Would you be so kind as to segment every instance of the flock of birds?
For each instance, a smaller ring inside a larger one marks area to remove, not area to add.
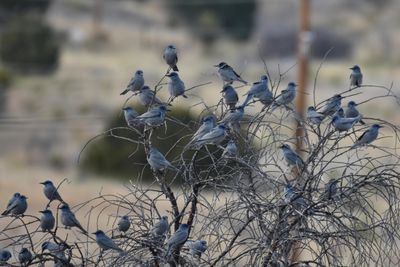
[[[214,115],[209,115],[204,117],[200,126],[193,135],[188,146],[195,149],[199,149],[205,145],[219,145],[227,138],[229,129],[237,131],[243,118],[245,108],[252,100],[261,102],[264,106],[271,106],[272,110],[278,107],[288,107],[296,97],[296,86],[295,82],[289,82],[286,89],[275,97],[269,88],[268,79],[266,75],[261,76],[260,80],[252,84],[243,103],[238,105],[239,99],[238,94],[232,84],[236,82],[247,84],[235,70],[224,61],[216,65],[218,75],[223,82],[222,97],[229,110],[218,123]],[[127,126],[136,128],[141,125],[148,129],[164,125],[168,105],[176,98],[181,96],[185,98],[185,83],[179,78],[177,64],[178,60],[177,51],[174,45],[168,45],[164,51],[164,59],[169,66],[169,70],[166,75],[170,80],[168,86],[170,98],[167,102],[162,101],[150,87],[145,84],[143,72],[138,69],[121,95],[131,92],[138,96],[139,102],[150,109],[141,115],[132,107],[123,108]],[[318,110],[314,107],[308,107],[306,118],[311,124],[318,125],[329,116],[336,131],[342,132],[350,129],[357,123],[365,124],[355,102],[350,101],[345,112],[341,106],[342,95],[335,95],[327,100],[325,106]],[[56,200],[60,202],[60,223],[67,228],[75,227],[80,230],[83,234],[88,235],[68,205],[61,197],[57,189],[51,181],[43,182],[45,196],[50,201],[45,210],[41,211],[40,226],[43,232],[52,232],[56,223],[53,213],[49,208],[51,202]],[[193,256],[199,257],[207,250],[207,242],[203,240],[188,241],[189,229],[189,224],[180,224],[178,229],[165,243],[165,257],[169,258],[174,249],[181,246],[187,241]],[[156,147],[150,146],[147,158],[149,164],[154,171],[177,170]],[[28,207],[27,197],[19,193],[15,193],[10,200],[2,216],[23,216]],[[94,233],[96,242],[101,249],[118,251],[122,257],[127,254],[104,231],[98,230]],[[66,260],[64,244],[45,241],[42,245],[42,251],[48,250],[54,256],[55,266],[63,266]],[[305,165],[304,160],[288,144],[282,144],[280,148],[288,165],[303,169]],[[374,124],[364,132],[352,146],[352,149],[369,144],[377,138],[380,125]],[[167,216],[162,216],[158,222],[153,225],[149,235],[155,237],[164,237],[168,234],[169,225]],[[285,201],[304,207],[304,199],[300,198],[292,185],[288,184],[285,189]],[[359,66],[355,65],[352,69],[350,77],[350,87],[361,87],[363,76]],[[234,139],[230,139],[224,149],[223,157],[235,157],[240,153]],[[18,254],[18,260],[23,266],[27,266],[35,257],[29,249],[24,247]],[[124,233],[130,229],[131,223],[129,216],[122,216],[118,223],[118,230]],[[6,249],[0,249],[0,264],[5,263],[12,257],[11,252]],[[331,180],[327,186],[326,192],[331,198],[337,191],[336,181]]]

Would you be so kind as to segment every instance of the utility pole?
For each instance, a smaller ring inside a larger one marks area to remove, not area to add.
[[[102,33],[101,25],[103,17],[104,7],[104,5],[103,0],[94,0],[93,12],[92,23],[92,38],[96,40],[96,39],[100,37]]]

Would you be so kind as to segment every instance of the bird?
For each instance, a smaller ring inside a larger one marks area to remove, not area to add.
[[[337,94],[332,97],[328,99],[326,105],[322,108],[323,109],[319,112],[325,116],[332,116],[337,110],[341,108],[341,101],[343,97],[339,94]]]
[[[226,105],[232,110],[234,110],[236,105],[238,101],[239,100],[238,95],[234,88],[231,85],[227,84],[225,85],[224,85],[222,90],[221,93],[223,94],[223,98]]]
[[[355,65],[349,69],[353,70],[352,71],[350,75],[350,86],[359,87],[362,85],[363,79],[363,75],[359,66],[357,65]]]
[[[354,118],[358,117],[361,119],[358,122],[360,122],[360,124],[365,125],[365,123],[361,118],[362,116],[359,111],[358,111],[356,107],[358,105],[353,101],[349,101],[347,107],[345,114],[346,118]]]
[[[85,234],[87,234],[87,231],[82,227],[80,223],[76,218],[75,214],[72,212],[67,204],[63,204],[59,209],[61,210],[61,223],[67,228],[77,227],[78,228]]]
[[[151,90],[149,86],[145,85],[144,85],[142,89],[140,90],[139,95],[139,102],[143,105],[147,107],[149,107],[153,105],[153,104],[162,105],[166,105],[165,103],[161,101],[161,99],[156,96],[154,92],[154,91]]]
[[[204,253],[207,249],[207,241],[203,240],[195,240],[197,241],[192,241],[188,243],[190,250],[191,248],[191,253],[193,257],[197,257],[200,258],[203,252]]]
[[[32,259],[33,257],[31,252],[26,248],[22,248],[18,255],[18,259],[22,266],[28,266],[28,264]]]
[[[230,110],[232,111],[226,113],[226,114],[220,122],[220,123],[227,124],[228,124],[235,127],[235,126],[239,125],[239,123],[242,119],[244,115],[244,106],[241,105],[234,110]]]
[[[212,115],[207,115],[209,116],[205,116],[202,120],[202,123],[200,127],[198,129],[193,135],[190,142],[188,143],[190,144],[197,141],[200,138],[211,131],[216,125],[216,120],[214,116]]]
[[[143,71],[141,70],[137,70],[134,75],[129,82],[126,89],[122,92],[121,93],[120,95],[124,95],[130,91],[135,92],[140,91],[144,85],[145,81],[144,82]]]
[[[283,144],[279,147],[282,149],[284,157],[289,166],[295,166],[300,169],[302,169],[303,168],[305,163],[304,162],[302,158],[294,151],[290,148],[290,146],[286,144]]]
[[[170,258],[169,257],[172,252],[172,250],[185,243],[185,242],[188,237],[189,229],[189,225],[187,224],[180,224],[178,230],[168,239],[167,244],[166,258]]]
[[[217,65],[213,65],[218,68],[218,72],[217,70],[218,75],[222,80],[224,82],[231,84],[235,81],[238,81],[244,84],[247,84],[247,82],[240,77],[240,75],[235,72],[233,68],[226,63],[225,62],[221,62]]]
[[[177,52],[177,50],[175,46],[173,45],[168,45],[165,49],[163,55],[163,57],[166,62],[173,70],[174,71],[179,71],[177,65],[176,65],[178,61]]]
[[[222,156],[223,158],[230,157],[236,157],[239,153],[238,148],[235,141],[234,140],[230,140],[226,146],[223,152]]]
[[[48,241],[46,241],[42,243],[41,247],[43,253],[46,249],[47,250],[53,255],[57,257],[57,258],[55,262],[57,263],[66,261],[67,259],[64,252],[67,248],[64,244],[58,244]],[[58,266],[64,266],[62,264]]]
[[[59,193],[57,189],[52,182],[53,181],[47,180],[46,181],[39,183],[42,184],[44,186],[43,189],[44,194],[50,202],[54,200],[57,200],[63,203],[65,203],[64,202]]]
[[[41,227],[43,231],[50,231],[54,228],[55,224],[55,219],[51,210],[47,209],[44,210],[39,212],[43,214],[42,215],[40,219],[40,227]]]
[[[168,216],[162,216],[158,222],[153,226],[150,232],[153,236],[157,236],[156,237],[165,235],[168,230],[169,226],[168,220]]]
[[[127,125],[130,127],[134,127],[139,125],[140,124],[141,124],[140,120],[139,120],[136,118],[140,115],[139,114],[136,110],[131,107],[125,107],[122,109],[124,113],[124,117]]]
[[[288,184],[285,186],[284,197],[285,203],[290,204],[292,204],[295,209],[302,210],[306,209],[308,205],[302,195],[296,192],[294,186],[290,184]]]
[[[147,156],[147,160],[149,164],[154,171],[163,171],[167,169],[177,170],[177,168],[172,165],[158,149],[153,146],[150,146],[149,152]]]
[[[269,105],[273,104],[274,100],[274,98],[272,92],[270,90],[266,90],[260,93],[259,93],[257,97],[261,103],[265,106],[269,106]]]
[[[97,231],[93,233],[96,237],[96,242],[99,246],[101,249],[106,250],[110,250],[108,249],[114,250],[120,252],[120,254],[121,256],[127,253],[123,250],[109,237],[101,230],[97,230]]]
[[[333,117],[338,116],[340,118],[345,118],[345,113],[342,107],[341,107],[331,116]]]
[[[293,82],[289,82],[287,88],[281,91],[281,93],[276,99],[274,102],[273,107],[282,106],[286,106],[290,104],[295,99],[296,95],[296,89],[297,85]]]
[[[379,133],[379,129],[384,127],[378,124],[374,124],[360,136],[351,148],[352,149],[365,145],[372,143],[373,141],[377,139]]]
[[[12,198],[8,201],[7,208],[8,210],[9,208],[14,202],[15,200],[16,202],[17,198],[18,200],[21,195],[21,194],[17,192],[13,194]]]
[[[118,223],[118,230],[122,232],[127,232],[129,229],[131,225],[131,223],[129,217],[126,215],[125,215],[121,217]]]
[[[170,82],[168,84],[168,90],[172,99],[173,99],[179,96],[183,96],[184,98],[188,98],[187,97],[185,94],[185,85],[183,81],[180,78],[177,72],[172,72],[166,75],[166,76],[170,78]]]
[[[342,118],[336,115],[335,115],[332,120],[332,122],[331,122],[335,129],[336,130],[340,132],[347,131],[352,128],[357,121],[359,121],[359,118]]]
[[[4,249],[0,249],[0,264],[4,264],[7,263],[7,262],[12,256],[10,252],[8,250]]]
[[[334,179],[330,179],[328,183],[325,186],[324,197],[327,199],[333,199],[336,195],[338,190],[337,185],[338,187],[338,180]]]
[[[268,76],[264,75],[262,75],[260,79],[260,81],[254,82],[252,86],[248,92],[247,91],[247,96],[242,106],[246,106],[250,100],[254,98],[258,98],[260,102],[267,106],[273,103],[274,98],[272,93],[269,89],[268,84]]]
[[[200,147],[204,145],[210,144],[211,145],[219,145],[225,138],[227,133],[226,128],[224,124],[220,124],[216,126],[211,130],[211,131],[205,134],[193,143],[197,146]]]
[[[9,203],[9,204],[6,209],[2,214],[3,215],[15,215],[15,216],[19,215],[23,215],[23,214],[27,209],[28,206],[27,201],[28,198],[26,196],[22,195],[17,196],[17,194],[16,192],[13,196],[13,201]]]
[[[322,122],[325,117],[324,115],[316,111],[315,107],[313,106],[309,106],[307,110],[306,116],[307,120],[313,124],[317,124],[318,125]]]
[[[165,120],[165,117],[167,110],[166,106],[162,105],[161,106],[155,107],[137,117],[137,119],[138,119],[147,125],[151,127],[159,126],[163,124]]]

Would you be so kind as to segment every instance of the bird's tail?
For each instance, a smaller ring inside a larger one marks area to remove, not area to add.
[[[355,142],[351,147],[350,149],[354,149],[360,146],[359,142]]]
[[[119,256],[122,257],[129,255],[127,254],[129,253],[121,249],[119,252]]]
[[[129,92],[129,89],[125,89],[124,91],[120,93],[120,95],[124,95]]]
[[[238,78],[238,81],[246,85],[248,84],[248,82],[240,78]]]
[[[4,216],[9,214],[9,212],[10,211],[6,210],[0,215],[3,215]]]
[[[174,65],[173,67],[172,65],[172,69],[175,71],[179,71],[179,70],[177,66],[178,65]]]
[[[362,120],[358,121],[361,123],[359,124],[365,125],[366,123]]]
[[[253,94],[249,94],[251,93],[247,94],[247,96],[245,100],[242,105],[243,107],[247,106],[247,105],[253,97]]]

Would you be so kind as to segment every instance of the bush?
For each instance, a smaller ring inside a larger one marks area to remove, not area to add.
[[[5,29],[1,34],[0,56],[3,62],[12,69],[24,72],[46,72],[54,70],[58,66],[60,48],[57,36],[53,29],[49,26],[37,16],[30,15],[12,19],[14,20],[7,24]]]

